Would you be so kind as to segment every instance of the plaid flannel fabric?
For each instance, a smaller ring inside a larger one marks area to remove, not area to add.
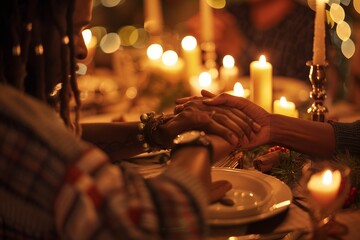
[[[202,187],[196,179],[192,179],[186,171],[180,169],[166,172],[157,178],[146,180],[131,168],[124,166],[116,166],[110,163],[106,155],[98,149],[89,146],[69,133],[51,110],[33,100],[27,98],[0,84],[0,91],[7,90],[7,94],[0,95],[0,239],[132,239],[198,239],[205,235],[204,210],[205,201]]]

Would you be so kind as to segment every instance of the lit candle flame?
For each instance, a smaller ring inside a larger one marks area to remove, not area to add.
[[[184,37],[181,43],[182,48],[187,51],[190,51],[195,49],[197,45],[197,41],[195,37],[191,36],[187,36],[185,37]]]
[[[324,185],[330,185],[332,182],[332,172],[330,170],[326,170],[323,176],[322,181]]]
[[[209,87],[211,85],[212,81],[211,74],[208,72],[203,72],[201,73],[200,73],[198,81],[200,86],[200,87],[205,88]]]
[[[151,44],[147,49],[147,54],[148,58],[152,60],[156,60],[160,59],[163,53],[163,49],[161,45],[159,44]]]
[[[262,64],[266,63],[266,57],[263,55],[261,55],[259,59],[259,62]]]
[[[282,107],[286,107],[288,104],[288,103],[285,97],[283,95],[280,99],[280,104]]]
[[[172,50],[167,50],[169,51],[164,52],[162,57],[162,61],[164,65],[169,66],[173,66],[177,63],[178,59],[178,56],[176,52]]]
[[[234,86],[234,96],[244,97],[245,93],[244,94],[244,89],[241,83],[240,82],[236,82]]]
[[[225,55],[222,62],[223,62],[223,66],[228,69],[230,69],[234,67],[235,63],[235,62],[234,58],[230,55]]]

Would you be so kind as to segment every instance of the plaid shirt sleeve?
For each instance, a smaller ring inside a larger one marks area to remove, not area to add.
[[[140,176],[132,169],[124,165],[119,167],[109,163],[105,155],[96,148],[84,154],[78,161],[70,166],[67,171],[64,184],[59,193],[55,206],[57,228],[62,237],[66,239],[175,239],[201,239],[205,234],[203,207],[205,205],[202,188],[196,180],[191,178],[184,170],[168,171],[158,177],[146,180]]]
[[[145,179],[132,169],[123,165],[119,166],[111,164],[108,158],[102,151],[83,142],[72,135],[52,111],[43,105],[16,92],[0,84],[0,155],[0,239],[177,239],[198,239],[204,236],[205,227],[204,218],[205,200],[201,184],[182,169],[170,169],[155,179]]]

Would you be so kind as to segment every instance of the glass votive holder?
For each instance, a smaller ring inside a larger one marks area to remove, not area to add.
[[[335,235],[340,234],[343,232],[334,218],[337,211],[342,208],[345,200],[348,195],[350,187],[350,178],[349,180],[350,170],[348,167],[328,161],[323,161],[319,162],[312,162],[311,167],[304,171],[301,182],[306,195],[309,207],[309,213],[313,230],[313,239],[328,239],[328,235]]]

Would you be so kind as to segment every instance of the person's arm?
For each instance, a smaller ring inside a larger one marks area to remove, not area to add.
[[[234,113],[234,111],[225,107],[219,108],[209,112],[197,107],[199,104],[205,106],[199,99],[194,104],[194,106],[190,103],[187,109],[174,115],[157,116],[151,121],[150,131],[143,131],[151,141],[153,145],[163,149],[168,149],[172,147],[172,140],[179,134],[191,130],[199,130],[204,131],[208,134],[220,136],[235,146],[244,135],[249,136],[251,131],[256,128],[249,119],[248,117],[240,113]],[[144,152],[142,145],[145,142],[140,142],[138,138],[139,132],[139,122],[114,122],[110,123],[83,123],[82,126],[83,131],[82,138],[96,145],[109,154],[112,159],[122,159]]]
[[[347,151],[352,154],[360,155],[360,120],[350,123],[337,122],[333,121],[329,121],[329,122],[332,126],[334,128],[336,143],[336,148],[337,152],[343,152]]]
[[[55,216],[58,233],[64,238],[109,238],[156,239],[200,239],[204,237],[206,226],[206,209],[209,202],[210,182],[210,166],[209,151],[207,147],[195,146],[184,146],[176,151],[167,169],[157,177],[146,179],[139,175],[136,170],[124,164],[117,165],[109,164],[106,155],[96,149],[86,152],[77,160],[67,168],[66,177],[55,202]],[[211,137],[215,159],[219,159],[231,150],[232,146],[220,138]]]
[[[283,115],[271,114],[270,117],[270,138],[269,143],[284,146],[309,155],[321,157],[331,157],[335,152],[335,136],[333,127],[329,123],[317,122],[288,117]]]
[[[236,108],[240,110],[262,126],[260,132],[253,132],[251,137],[249,143],[244,143],[242,147],[247,148],[254,147],[266,144],[276,144],[284,146],[306,154],[322,157],[331,157],[335,152],[335,143],[336,145],[334,130],[329,123],[324,123],[287,117],[282,115],[270,114],[257,105],[246,99],[232,96],[228,94],[221,94],[216,96],[206,91],[202,91],[203,95],[212,99],[204,100],[204,103],[210,106],[216,106],[223,105]]]
[[[138,142],[137,136],[139,133],[138,126],[138,122],[113,122],[111,123],[83,123],[82,126],[83,133],[82,134],[82,139],[86,141],[90,142],[94,144],[110,155],[111,159],[115,159],[119,160],[139,154],[144,151],[139,140]]]

